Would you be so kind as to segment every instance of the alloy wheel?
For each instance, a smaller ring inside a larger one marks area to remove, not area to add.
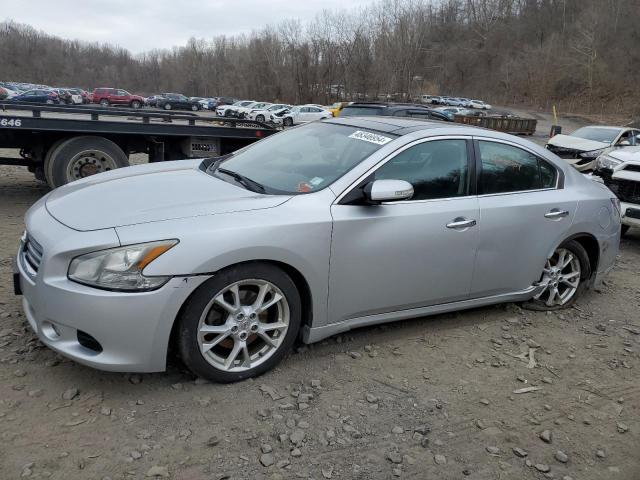
[[[548,307],[553,307],[562,306],[568,303],[576,293],[581,280],[581,266],[580,261],[576,255],[566,248],[558,248],[554,253],[547,261],[544,268],[542,278],[538,284],[545,287],[542,291],[533,298],[540,301]]]
[[[205,360],[216,369],[228,372],[239,372],[255,368],[269,359],[278,349],[282,343],[289,327],[290,311],[288,301],[280,289],[269,281],[256,279],[246,279],[234,283],[224,288],[215,295],[204,309],[199,321],[197,332],[197,340],[200,351]]]

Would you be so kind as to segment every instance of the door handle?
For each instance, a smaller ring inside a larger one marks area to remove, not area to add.
[[[470,220],[463,217],[457,217],[451,222],[447,224],[446,225],[447,228],[454,229],[462,229],[474,226],[477,224],[476,220]]]
[[[545,218],[552,219],[557,219],[565,217],[569,215],[569,212],[565,210],[560,210],[555,208],[544,214]]]

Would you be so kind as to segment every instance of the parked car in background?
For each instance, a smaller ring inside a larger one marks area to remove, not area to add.
[[[79,103],[86,104],[91,103],[91,98],[89,93],[83,89],[79,88],[68,88],[70,89],[66,89],[72,94],[75,95],[79,95],[81,100]]]
[[[352,102],[335,102],[335,103],[329,106],[323,107],[325,109],[331,112],[333,112],[332,113],[334,117],[338,117],[344,107],[351,103]]]
[[[283,109],[288,109],[292,106],[285,104],[272,104],[263,108],[254,108],[249,112],[248,117],[249,119],[254,120],[261,122],[267,121],[271,119],[271,114],[279,111]]]
[[[568,135],[558,134],[547,141],[546,148],[566,161],[579,171],[583,172],[593,170],[597,157],[613,147],[630,146],[640,145],[640,129],[624,127],[608,126],[585,126]]]
[[[219,105],[216,109],[216,115],[222,117],[232,117],[237,115],[237,110],[240,108],[244,108],[254,104],[258,102],[250,100],[241,100],[235,102],[232,104],[227,104]]]
[[[11,100],[17,102],[29,102],[33,103],[56,104],[60,103],[58,93],[53,90],[49,89],[34,89],[23,93],[19,95],[14,96]]]
[[[202,97],[190,97],[190,100],[198,102],[199,105],[201,110],[208,110],[211,99]]]
[[[93,90],[92,102],[100,105],[103,107],[107,107],[112,105],[129,106],[136,109],[141,108],[144,104],[144,98],[140,96],[131,94],[125,90],[120,89],[100,87]]]
[[[492,107],[491,105],[484,102],[480,100],[475,100],[475,99],[469,101],[467,106],[470,108],[486,110],[490,110]]]
[[[0,95],[0,99],[10,99],[22,93],[21,91],[14,87],[10,85],[0,82],[0,89],[1,87],[4,93]]]
[[[156,107],[166,110],[170,110],[174,109],[179,110],[189,110],[196,111],[201,110],[202,107],[198,100],[194,100],[182,94],[174,93],[162,93],[160,97],[156,99]]]
[[[442,107],[437,107],[433,109],[436,111],[441,112],[448,116],[452,121],[456,115],[468,115],[473,112],[468,109],[469,108],[457,107],[444,106]]]
[[[290,110],[281,117],[282,125],[285,126],[291,126],[309,122],[333,117],[333,113],[317,105],[310,104],[308,105],[304,105],[292,107]]]
[[[268,102],[254,102],[248,105],[235,108],[236,115],[240,118],[248,118],[251,111],[256,110],[262,110],[274,104]]]
[[[237,102],[238,100],[234,98],[230,97],[215,97],[211,103],[210,104],[209,108],[210,110],[214,110],[219,106],[227,105],[231,105]]]
[[[72,89],[62,88],[55,88],[53,89],[58,95],[61,103],[72,105],[77,105],[83,103],[82,95],[79,93],[75,93]]]
[[[163,95],[152,95],[150,96],[149,96],[144,99],[144,103],[146,106],[155,107],[157,106],[157,100]]]
[[[621,203],[620,211],[623,235],[632,227],[640,227],[640,146],[626,146],[628,147],[613,149],[600,155],[596,161],[594,174],[602,178],[604,184],[617,196]]]
[[[371,103],[364,102],[360,103],[354,103],[345,107],[341,113],[341,117],[360,116],[385,116],[408,117],[423,119],[445,121],[452,121],[452,118],[448,115],[435,109],[428,108],[422,105],[395,103]]]
[[[310,344],[355,328],[506,302],[522,302],[534,309],[551,311],[570,307],[593,284],[599,286],[613,266],[619,250],[620,221],[618,200],[605,186],[587,179],[546,150],[522,138],[480,128],[381,116],[375,120],[339,117],[280,132],[226,157],[154,163],[109,171],[56,189],[28,210],[18,252],[17,285],[23,291],[22,305],[29,324],[44,345],[82,364],[106,370],[144,372],[165,371],[170,344],[196,376],[219,382],[240,381],[268,371],[287,355],[298,339]]]
[[[281,125],[282,123],[282,117],[288,113],[292,107],[288,106],[272,111],[269,116],[269,121],[277,125]]]

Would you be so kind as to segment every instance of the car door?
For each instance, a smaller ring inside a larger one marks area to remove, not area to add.
[[[127,99],[126,92],[123,90],[114,90],[112,95],[112,99],[110,99],[111,103],[118,104],[123,104],[127,103]]]
[[[393,155],[353,188],[362,188],[366,182],[378,179],[396,179],[409,181],[414,186],[414,195],[411,200],[372,205],[349,202],[350,194],[341,195],[332,207],[333,225],[331,252],[329,309],[331,323],[357,317],[380,314],[461,300],[469,296],[478,237],[477,221],[479,212],[477,198],[473,193],[472,164],[470,160],[471,141],[461,137],[444,138],[440,137],[411,144]]]
[[[564,239],[572,223],[577,207],[577,201],[567,196],[563,186],[563,172],[551,163],[524,147],[510,142],[477,137],[474,143],[479,174],[478,183],[478,195],[480,212],[478,252],[471,292],[472,298],[504,294],[527,289],[540,279],[547,258]]]

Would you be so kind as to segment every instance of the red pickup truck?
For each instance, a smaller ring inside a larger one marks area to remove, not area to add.
[[[126,91],[121,89],[109,88],[95,88],[93,94],[93,103],[97,103],[104,107],[112,105],[127,105],[135,109],[142,107],[144,103],[143,97],[137,95],[133,95]]]

